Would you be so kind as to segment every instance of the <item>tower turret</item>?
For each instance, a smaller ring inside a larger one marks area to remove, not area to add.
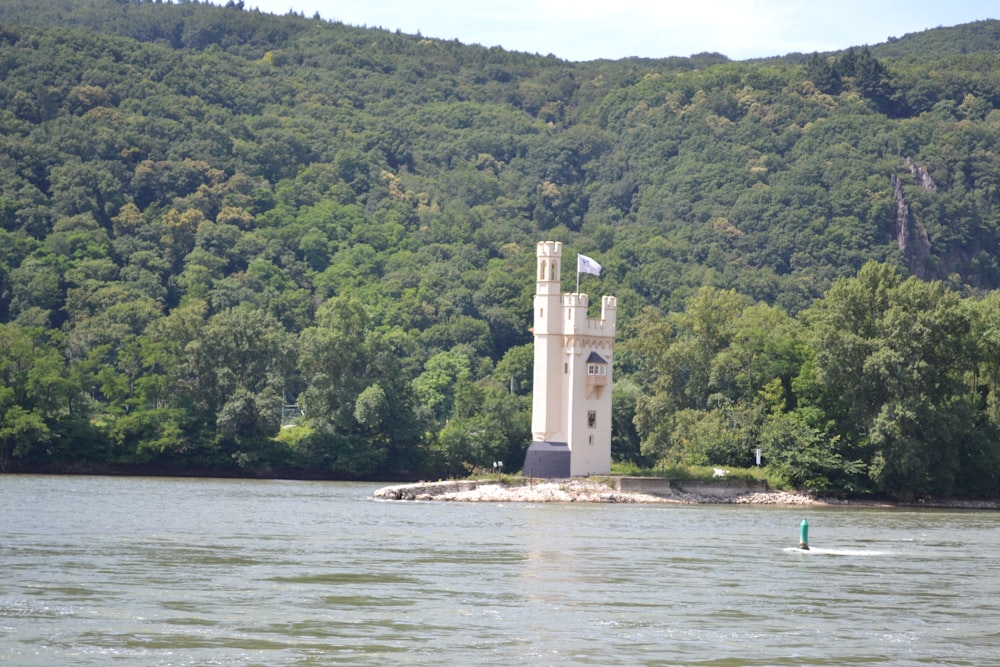
[[[537,247],[537,270],[536,291],[534,299],[534,351],[533,392],[532,429],[533,439],[537,441],[565,441],[565,435],[561,431],[561,421],[559,417],[559,406],[562,401],[561,383],[553,380],[558,380],[558,369],[561,362],[562,335],[564,330],[560,291],[562,243],[557,242],[540,242]]]

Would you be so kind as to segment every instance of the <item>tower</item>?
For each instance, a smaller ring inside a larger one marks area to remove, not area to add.
[[[533,371],[532,442],[526,455],[523,475],[558,478],[609,473],[611,456],[611,394],[613,351],[616,322],[616,298],[609,296],[602,297],[600,319],[588,317],[589,296],[582,293],[560,293],[562,243],[547,241],[537,245],[536,292],[534,298],[534,367]]]

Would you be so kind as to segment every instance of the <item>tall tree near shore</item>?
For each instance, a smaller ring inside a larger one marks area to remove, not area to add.
[[[867,475],[875,490],[906,497],[916,493],[948,493],[953,490],[961,470],[963,443],[974,437],[975,411],[968,388],[973,356],[969,314],[957,295],[938,282],[925,283],[913,278],[904,280],[896,269],[869,262],[856,277],[840,281],[807,313],[817,373],[824,387],[822,405],[836,425],[834,431],[842,435],[845,457],[869,460]]]

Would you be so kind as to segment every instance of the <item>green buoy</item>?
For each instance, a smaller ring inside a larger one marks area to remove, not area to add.
[[[808,541],[808,533],[809,525],[807,520],[803,519],[800,526],[800,541],[799,548],[805,550],[809,550]]]

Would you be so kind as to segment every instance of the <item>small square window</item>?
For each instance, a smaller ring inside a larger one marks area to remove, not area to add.
[[[596,411],[588,411],[587,420],[589,428],[596,428]]]

